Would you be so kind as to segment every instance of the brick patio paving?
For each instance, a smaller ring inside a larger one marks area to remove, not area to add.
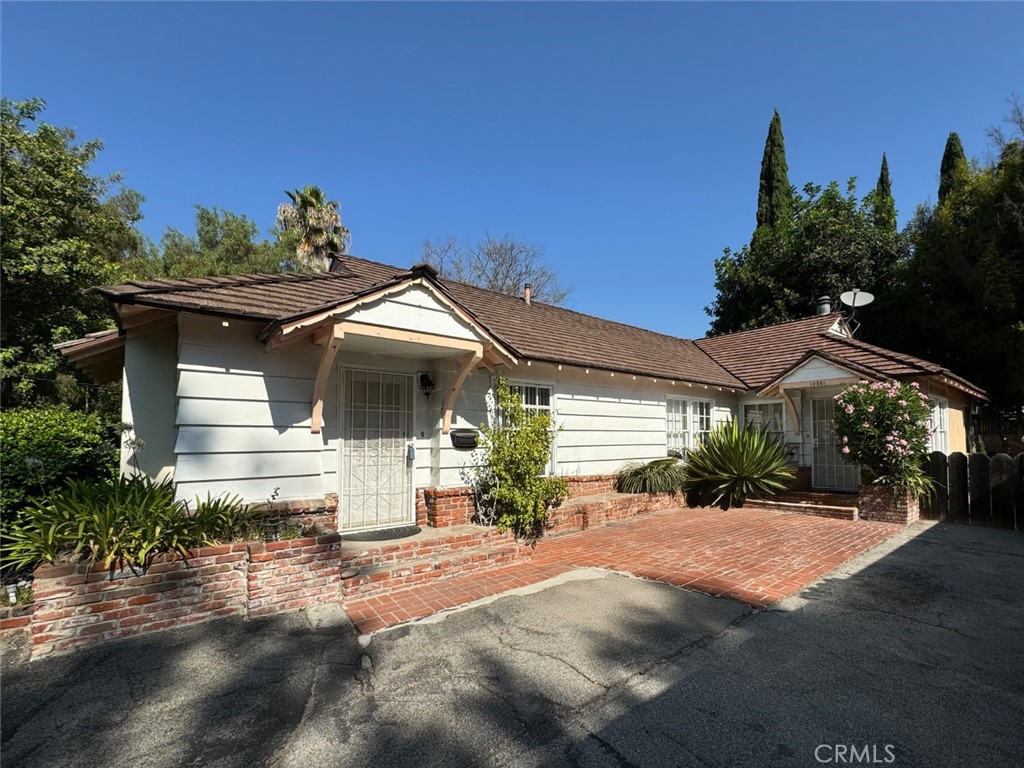
[[[574,568],[600,567],[739,601],[756,608],[766,607],[799,591],[851,559],[905,528],[896,524],[828,519],[781,512],[753,509],[718,510],[681,508],[606,525],[600,528],[541,540],[530,560],[510,566],[435,581],[376,597],[347,601],[343,606],[360,633],[367,633],[551,578]]]

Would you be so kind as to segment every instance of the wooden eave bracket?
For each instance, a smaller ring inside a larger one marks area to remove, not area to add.
[[[442,434],[449,434],[451,429],[452,413],[457,397],[468,375],[484,359],[484,351],[481,344],[477,349],[464,356],[461,361],[457,374],[445,398],[443,414]]]
[[[337,352],[344,338],[344,332],[341,322],[330,327],[323,329],[314,335],[314,341],[324,347],[319,364],[313,392],[311,416],[311,433],[319,434],[322,428],[323,408],[324,395]]]
[[[801,429],[799,413],[795,405],[789,392],[784,388],[780,388],[780,393],[785,403],[793,428],[793,432],[801,435]]]

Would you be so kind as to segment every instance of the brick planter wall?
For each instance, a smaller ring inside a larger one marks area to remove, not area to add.
[[[564,477],[569,489],[570,498],[613,492],[614,488],[615,475],[592,475],[588,476],[568,476]]]
[[[341,539],[334,532],[320,536],[279,542],[251,542],[199,549],[187,562],[165,555],[158,556],[144,575],[118,574],[112,581],[101,565],[42,566],[35,571],[33,606],[17,606],[0,615],[4,641],[13,636],[7,633],[31,631],[31,658],[137,635],[235,615],[252,617],[305,607],[319,602],[337,602],[341,597]]]
[[[419,509],[421,502],[425,511],[425,522],[428,527],[441,528],[457,525],[465,525],[471,523],[475,514],[475,503],[472,489],[465,487],[459,487],[450,489],[439,489],[427,488],[419,489],[417,493],[417,517],[419,517]]]
[[[786,483],[787,490],[794,491],[810,491],[812,483],[812,468],[809,466],[797,466],[793,468],[795,472],[794,477]]]
[[[652,495],[642,494],[612,494],[584,501],[575,501],[571,499],[549,512],[548,527],[548,534],[568,533],[602,525],[611,521],[624,519],[682,506],[685,502],[681,495],[661,494]]]
[[[422,488],[417,491],[416,513],[417,525],[440,528],[473,523],[476,512],[473,491],[466,486],[447,489]],[[597,494],[613,493],[615,475],[592,475],[590,476],[566,476],[570,499]]]
[[[339,496],[335,494],[328,494],[324,497],[320,498],[272,502],[263,506],[263,510],[271,514],[288,519],[299,525],[317,525],[326,530],[337,531],[338,527],[338,520]]]
[[[869,520],[907,524],[920,520],[920,505],[918,499],[905,493],[895,493],[891,488],[875,485],[860,485],[859,490],[859,496],[858,503],[859,515],[862,520]]]
[[[5,630],[12,630],[24,628],[27,633],[35,608],[34,604],[27,605],[6,605],[0,606],[0,631]]]
[[[85,564],[40,567],[36,570],[33,588],[36,608],[32,622],[32,658],[51,653],[245,612],[247,544],[241,543],[198,550],[188,564],[168,556],[158,556],[145,575],[111,579],[99,563],[90,568]]]
[[[247,615],[251,617],[300,608],[322,602],[335,602],[340,599],[341,539],[337,533],[327,535],[277,542],[256,542],[248,545],[247,587],[246,601]]]

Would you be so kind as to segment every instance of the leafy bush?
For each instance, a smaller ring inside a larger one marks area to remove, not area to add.
[[[34,504],[23,513],[22,520],[4,532],[3,566],[20,570],[32,568],[41,563],[79,562],[101,562],[111,572],[126,568],[143,574],[157,554],[173,553],[187,560],[192,549],[233,538],[236,532],[248,524],[250,512],[245,509],[239,497],[199,500],[193,512],[184,501],[176,500],[172,481],[156,483],[144,477],[125,478],[103,483],[91,483],[73,480],[65,488]]]
[[[683,488],[699,505],[718,506],[728,510],[732,506],[741,507],[748,497],[771,495],[786,488],[786,481],[793,477],[793,470],[787,463],[787,450],[784,444],[763,429],[751,424],[742,427],[734,420],[715,428],[696,447],[689,450],[684,468]]]
[[[535,538],[542,534],[549,509],[568,497],[568,487],[564,478],[542,475],[551,457],[551,447],[556,433],[549,413],[542,411],[527,412],[518,393],[512,390],[500,376],[494,387],[495,401],[500,417],[495,426],[481,426],[481,448],[483,460],[471,479],[477,491],[483,518],[495,520],[500,530],[513,530],[516,535]]]
[[[32,497],[41,498],[67,480],[93,480],[114,477],[118,463],[117,436],[96,417],[62,407],[37,409],[14,409],[0,412],[0,463],[4,479],[0,491],[0,509],[5,520],[13,521]]]
[[[629,462],[616,474],[615,485],[616,490],[623,493],[676,493],[682,486],[685,476],[683,464],[678,458],[670,457],[645,463],[637,462]]]
[[[918,496],[923,495],[934,487],[934,483],[922,468],[928,451],[929,429],[928,424],[931,413],[931,404],[926,395],[920,391],[917,383],[881,382],[870,383],[862,381],[847,388],[835,398],[835,421],[837,437],[842,441],[841,455],[845,462],[861,465],[871,482],[906,491]]]

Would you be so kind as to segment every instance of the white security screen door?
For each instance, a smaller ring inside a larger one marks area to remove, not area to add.
[[[813,436],[812,486],[821,489],[847,491],[857,491],[860,478],[859,466],[844,462],[839,451],[841,447],[836,439],[834,420],[834,400],[830,398],[811,400]]]
[[[413,462],[409,453],[412,430],[412,375],[348,369],[345,373],[343,400],[343,444],[342,527],[346,529],[373,528],[414,523],[413,489],[412,484]]]

